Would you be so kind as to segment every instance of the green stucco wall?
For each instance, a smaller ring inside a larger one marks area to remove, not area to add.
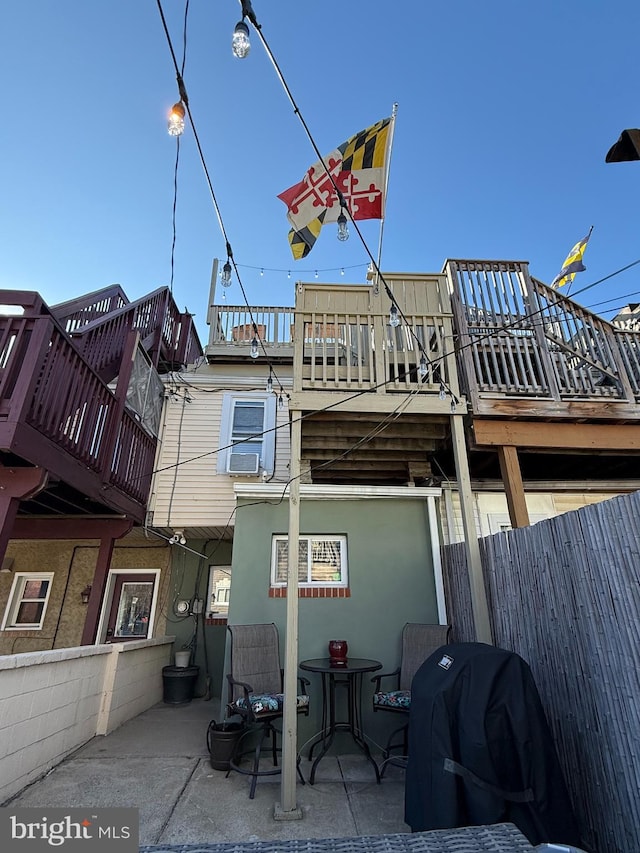
[[[362,500],[303,501],[301,507],[300,534],[345,534],[347,539],[350,597],[343,599],[299,599],[299,660],[327,656],[328,639],[347,639],[350,656],[377,659],[383,663],[383,672],[391,671],[399,664],[402,626],[407,622],[438,623],[438,618],[426,500]],[[280,634],[282,665],[284,661],[286,629],[286,599],[268,598],[272,533],[286,534],[288,526],[288,502],[273,506],[266,503],[253,505],[248,501],[238,507],[234,537],[229,622],[235,624],[275,622]],[[367,674],[363,682],[364,729],[377,742],[400,723],[395,715],[369,712],[373,687]],[[319,676],[311,673],[312,711],[309,719],[300,721],[300,744],[320,727],[321,698]],[[340,747],[347,749],[350,744],[345,739]]]

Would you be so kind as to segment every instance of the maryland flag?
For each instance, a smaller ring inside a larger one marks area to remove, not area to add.
[[[576,243],[571,250],[566,259],[561,270],[551,283],[551,288],[557,288],[572,282],[577,272],[586,270],[582,260],[586,246],[593,230],[593,225],[589,231],[586,237]]]
[[[383,218],[388,155],[391,138],[390,128],[391,118],[386,118],[352,137],[323,158],[326,170],[320,160],[310,167],[301,181],[278,195],[288,208],[287,218],[292,226],[288,236],[294,259],[298,260],[308,256],[324,224],[337,221],[340,211],[340,204],[333,181],[342,194],[353,219],[358,220]]]

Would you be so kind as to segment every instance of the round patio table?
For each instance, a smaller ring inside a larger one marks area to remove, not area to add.
[[[302,661],[299,665],[300,669],[321,674],[323,707],[321,732],[311,744],[308,758],[312,760],[315,748],[321,746],[320,751],[313,763],[309,779],[310,784],[314,784],[316,770],[320,761],[326,754],[331,746],[336,731],[348,731],[356,744],[374,768],[377,782],[380,782],[379,768],[372,756],[362,730],[361,698],[362,678],[363,674],[379,670],[383,665],[378,660],[348,657],[345,665],[332,665],[329,657]],[[344,688],[347,692],[347,720],[336,720],[336,688]]]

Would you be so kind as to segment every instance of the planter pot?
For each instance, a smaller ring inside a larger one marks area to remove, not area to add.
[[[244,723],[218,723],[213,719],[209,724],[207,731],[207,745],[210,756],[211,768],[227,772],[230,768],[230,762],[236,750],[239,741],[245,730]]]
[[[168,704],[183,704],[191,702],[194,695],[196,682],[198,677],[199,670],[199,666],[187,666],[183,667],[171,666],[166,666],[162,668],[163,684],[163,701]]]

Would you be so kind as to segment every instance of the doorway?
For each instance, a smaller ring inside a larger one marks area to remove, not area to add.
[[[112,576],[112,593],[106,628],[105,643],[146,639],[151,633],[155,586],[157,578],[155,573],[119,573]]]

